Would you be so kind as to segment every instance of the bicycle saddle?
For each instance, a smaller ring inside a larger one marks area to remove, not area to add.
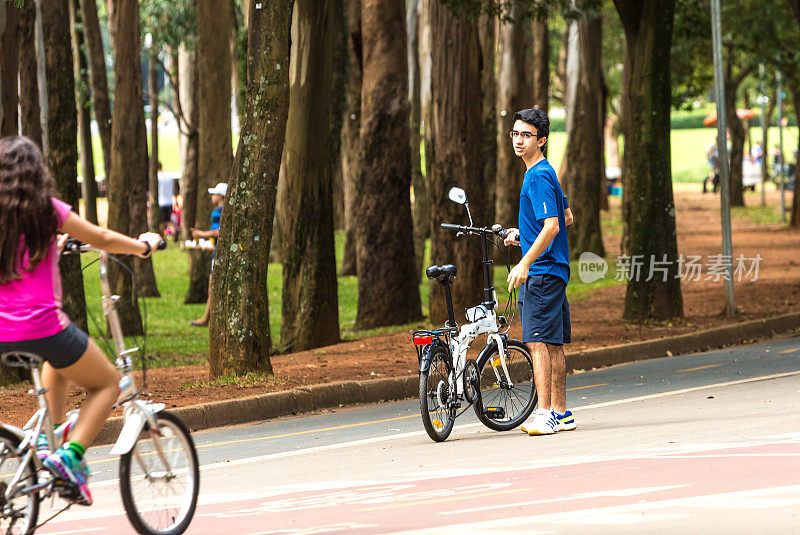
[[[12,367],[19,367],[29,369],[43,365],[44,359],[41,357],[32,353],[20,351],[10,351],[12,352],[7,352],[0,355],[0,361],[7,366]]]
[[[457,276],[457,269],[455,265],[447,264],[442,266],[434,265],[426,268],[426,276],[430,279],[437,279],[439,283],[448,282]]]

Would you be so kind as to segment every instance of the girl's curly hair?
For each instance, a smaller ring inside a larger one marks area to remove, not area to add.
[[[0,284],[20,279],[23,272],[30,272],[46,257],[57,232],[57,215],[50,198],[55,196],[55,183],[46,166],[42,153],[33,141],[24,136],[10,136],[0,139],[0,230]],[[27,250],[28,256],[27,266],[23,266],[23,254]]]

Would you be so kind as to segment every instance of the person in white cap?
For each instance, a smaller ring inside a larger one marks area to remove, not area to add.
[[[194,239],[205,238],[205,239],[212,238],[215,240],[215,245],[212,260],[211,272],[213,277],[213,265],[215,257],[216,247],[216,240],[219,235],[219,230],[224,199],[227,192],[227,183],[219,183],[212,188],[208,188],[208,193],[211,194],[211,200],[214,207],[211,216],[211,225],[209,231],[204,231],[193,228],[189,228]],[[207,326],[210,318],[211,309],[210,304],[210,295],[203,316],[197,320],[191,320],[190,324],[197,327]]]

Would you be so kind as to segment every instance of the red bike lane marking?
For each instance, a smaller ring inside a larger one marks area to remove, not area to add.
[[[683,498],[800,484],[800,443],[775,443],[614,459],[468,475],[418,479],[317,491],[289,492],[279,497],[257,497],[199,507],[188,533],[316,533],[340,531],[350,533],[380,533],[534,515],[566,512]],[[125,517],[120,515],[77,522],[63,523],[41,533],[65,531],[80,526],[86,529],[101,527],[110,530],[130,529]]]

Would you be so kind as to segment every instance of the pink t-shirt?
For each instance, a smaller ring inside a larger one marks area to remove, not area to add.
[[[0,341],[5,342],[37,339],[57,334],[69,325],[70,320],[62,310],[62,291],[60,273],[58,263],[60,255],[54,238],[48,253],[33,271],[20,273],[22,278],[0,285]],[[71,206],[55,198],[50,198],[56,211],[59,230],[66,220],[71,210]],[[29,252],[25,249],[22,264],[24,270],[28,265]]]

